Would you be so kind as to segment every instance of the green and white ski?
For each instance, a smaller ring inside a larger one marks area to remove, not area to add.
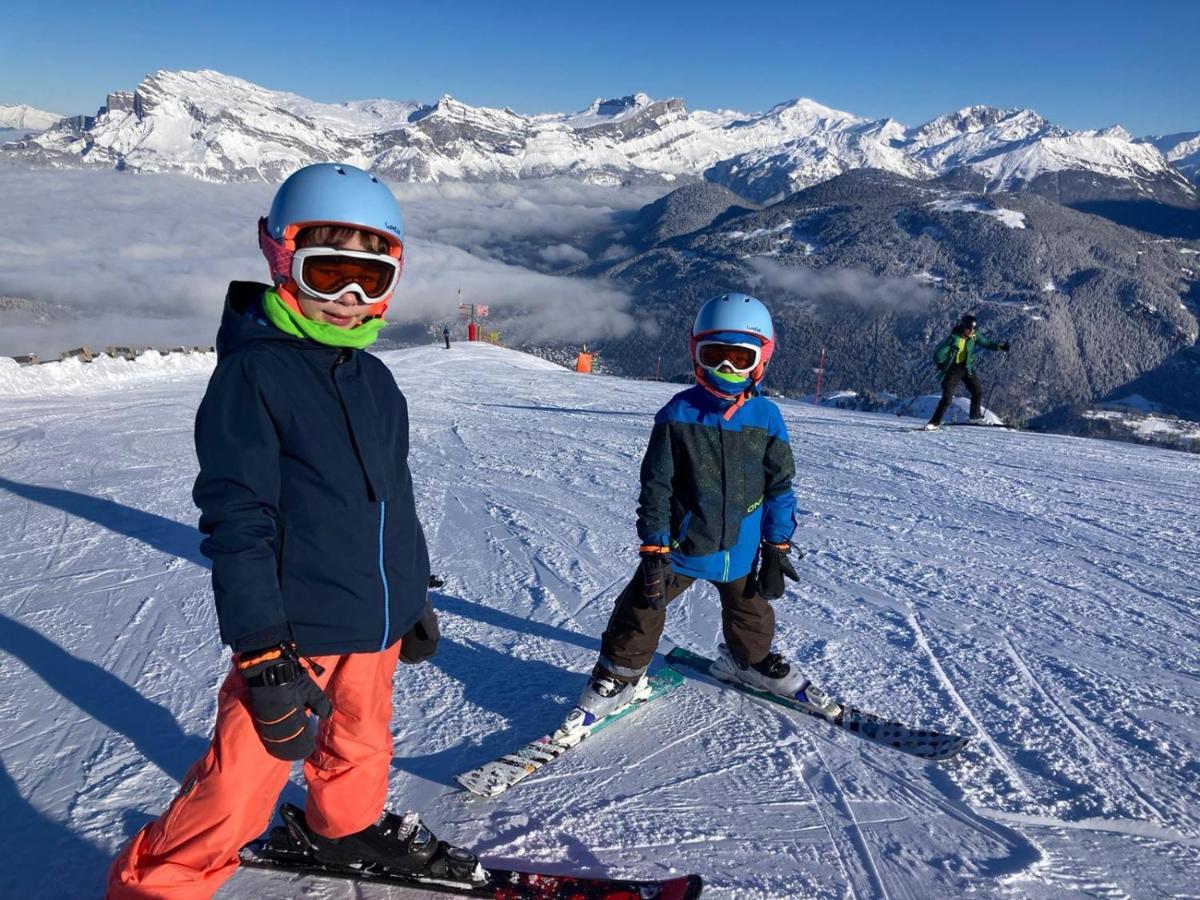
[[[493,798],[503,793],[560,757],[585,739],[660,697],[684,681],[682,674],[673,668],[666,668],[648,677],[650,692],[645,698],[632,703],[589,726],[581,725],[582,712],[574,709],[558,730],[551,734],[543,736],[504,756],[454,777],[464,788],[482,797]]]

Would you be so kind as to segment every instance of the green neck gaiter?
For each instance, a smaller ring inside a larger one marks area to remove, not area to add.
[[[328,323],[311,320],[289,307],[274,290],[266,290],[263,299],[263,308],[267,317],[275,327],[292,336],[312,340],[325,346],[363,349],[371,345],[376,339],[380,330],[387,324],[382,318],[371,319],[352,329],[344,329]]]
[[[744,375],[736,373],[725,373],[718,370],[707,370],[714,376],[736,387],[747,379]]]

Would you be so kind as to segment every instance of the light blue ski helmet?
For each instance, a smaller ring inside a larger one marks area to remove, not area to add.
[[[749,377],[755,385],[761,381],[775,348],[775,334],[770,312],[762,302],[751,296],[739,293],[728,293],[710,299],[701,308],[697,314],[689,341],[689,353],[695,366],[697,379],[703,378],[702,368],[696,358],[698,342],[706,335],[733,332],[752,335],[758,338],[762,346],[760,362]]]
[[[344,225],[376,233],[388,241],[388,254],[403,266],[403,221],[397,201],[388,188],[373,175],[348,164],[321,163],[304,167],[287,178],[276,192],[269,214],[259,222],[259,245],[269,265],[274,286],[286,304],[299,311],[291,269],[296,248],[295,239],[299,231],[306,226],[322,224]],[[371,316],[383,316],[391,294],[372,305]]]
[[[376,232],[393,243],[403,243],[402,217],[397,201],[389,189],[372,174],[347,164],[323,163],[306,166],[289,176],[277,190],[267,218],[267,231],[276,241],[284,243],[293,238],[296,231],[308,224],[341,224]]]
[[[740,332],[758,336],[764,345],[774,343],[774,328],[769,310],[758,299],[742,293],[728,293],[710,299],[699,310],[692,329],[692,337],[697,338],[705,334],[717,332]]]

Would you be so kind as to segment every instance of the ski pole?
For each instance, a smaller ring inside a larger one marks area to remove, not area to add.
[[[911,384],[915,385],[915,392],[904,405],[898,408],[896,415],[901,416],[906,414],[916,400],[920,395],[924,385],[928,383],[929,375],[918,377],[918,372],[920,368],[927,365],[927,360],[919,359],[917,363],[909,369],[903,383],[907,385]]]
[[[987,400],[984,405],[984,410],[990,410],[991,398],[1002,373],[1005,371],[1009,356],[1006,350],[1004,359],[992,380],[992,383],[988,391]]]

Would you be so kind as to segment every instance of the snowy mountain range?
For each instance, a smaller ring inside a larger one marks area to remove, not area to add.
[[[0,129],[25,130],[33,132],[42,131],[52,127],[62,120],[63,116],[41,110],[25,105],[14,105],[0,104]]]
[[[1175,168],[1195,181],[1200,182],[1200,131],[1195,131],[1147,138],[1172,164]]]
[[[212,181],[278,180],[305,163],[341,159],[402,181],[505,180],[559,175],[608,185],[647,178],[668,180],[706,178],[757,201],[771,200],[854,169],[875,168],[921,180],[960,171],[985,190],[1045,190],[1045,180],[1066,173],[1087,173],[1092,193],[1115,181],[1122,195],[1159,199],[1185,206],[1200,205],[1197,188],[1183,172],[1197,173],[1198,134],[1138,140],[1119,127],[1077,133],[1051,123],[1031,110],[972,106],[912,128],[892,119],[869,120],[804,99],[786,101],[762,113],[690,110],[680,98],[657,100],[641,93],[617,99],[598,99],[580,113],[524,115],[511,110],[473,107],[446,95],[431,105],[410,101],[372,100],[334,104],[320,103],[208,70],[153,73],[132,91],[111,92],[96,116],[74,116],[29,139],[6,145],[3,154],[35,165],[116,167],[149,172],[180,172]]]

